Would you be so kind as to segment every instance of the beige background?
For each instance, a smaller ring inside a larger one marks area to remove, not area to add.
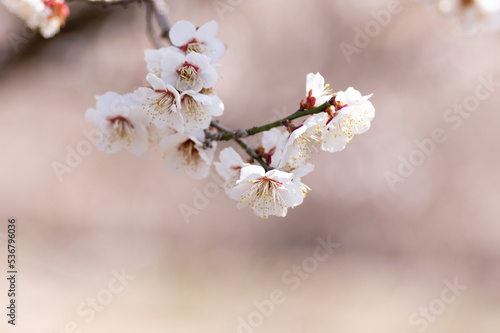
[[[377,112],[370,131],[356,138],[342,153],[315,156],[316,171],[303,180],[313,189],[302,206],[290,211],[286,218],[257,219],[248,209],[240,210],[221,192],[187,224],[178,207],[193,204],[194,190],[204,191],[214,180],[196,181],[185,175],[169,175],[159,152],[151,151],[140,157],[124,153],[109,156],[95,149],[59,182],[51,166],[54,161],[65,163],[67,148],[76,149],[87,140],[82,132],[91,128],[84,120],[84,110],[95,105],[94,96],[112,90],[124,94],[145,83],[144,49],[152,47],[145,33],[144,8],[101,10],[97,7],[72,6],[73,15],[63,33],[49,41],[28,37],[17,54],[8,39],[14,35],[23,37],[21,22],[0,8],[1,45],[0,112],[0,206],[2,230],[0,268],[5,272],[5,237],[7,216],[18,218],[19,300],[17,327],[7,327],[5,314],[1,314],[0,332],[60,333],[73,321],[81,332],[203,332],[214,333],[237,332],[238,317],[247,318],[276,288],[284,292],[286,299],[254,332],[376,332],[411,333],[422,327],[409,324],[412,313],[437,302],[448,281],[456,279],[468,288],[427,325],[426,332],[499,332],[500,308],[499,148],[500,92],[496,91],[454,130],[443,118],[445,111],[474,93],[480,77],[499,78],[500,33],[488,33],[466,38],[455,20],[442,16],[433,5],[403,0],[403,9],[349,64],[338,46],[343,41],[352,45],[356,30],[374,19],[370,11],[388,8],[387,1],[282,1],[246,0],[219,17],[212,1],[170,1],[170,21],[187,19],[198,25],[214,18],[220,22],[219,35],[228,46],[216,88],[227,109],[220,121],[234,128],[260,124],[294,111],[304,96],[305,74],[320,71],[336,91],[353,86],[365,94],[374,93],[372,100]],[[392,193],[383,174],[397,171],[401,158],[407,159],[417,147],[414,141],[428,139],[435,128],[442,128],[448,138]],[[329,237],[341,246],[292,292],[281,277],[286,271],[313,255],[319,237]],[[76,312],[81,303],[105,290],[115,271],[124,269],[135,278],[88,323]],[[2,277],[0,299],[6,303],[7,282]]]

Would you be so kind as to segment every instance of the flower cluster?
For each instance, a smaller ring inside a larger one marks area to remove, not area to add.
[[[314,170],[314,165],[310,162],[312,154],[321,150],[329,152],[337,152],[343,150],[355,135],[363,133],[368,130],[375,113],[374,107],[368,100],[371,96],[363,96],[357,91],[352,88],[334,94],[319,73],[315,74],[309,73],[306,79],[306,99],[301,102],[301,109],[297,112],[304,112],[320,107],[326,103],[331,104],[319,113],[310,115],[296,126],[290,122],[286,124],[287,132],[275,128],[263,133],[262,144],[258,151],[269,167],[267,171],[264,167],[244,163],[240,156],[231,148],[224,149],[220,154],[220,162],[214,163],[219,174],[225,181],[223,186],[229,197],[238,201],[238,207],[249,206],[256,215],[265,218],[271,215],[285,216],[288,208],[292,208],[302,203],[304,197],[311,190],[300,179]]]
[[[145,50],[145,56],[148,72],[146,79],[150,86],[138,88],[135,92],[123,95],[112,92],[97,97],[97,108],[87,110],[85,119],[100,129],[101,134],[97,139],[98,149],[108,153],[115,153],[124,149],[136,155],[142,154],[151,146],[158,146],[165,152],[167,168],[173,173],[186,172],[195,178],[203,178],[208,176],[216,146],[216,142],[208,149],[203,149],[204,131],[208,129],[213,117],[222,115],[224,107],[221,101],[212,89],[218,80],[216,69],[217,62],[225,52],[225,45],[215,36],[219,25],[214,21],[209,22],[198,28],[186,21],[178,21],[170,31],[170,38],[174,46],[157,50]]]
[[[468,33],[475,33],[481,29],[491,30],[500,29],[500,1],[496,0],[439,0],[439,7],[441,11],[447,14],[452,14],[458,16],[460,20],[463,24],[465,29]]]
[[[333,93],[320,74],[308,74],[306,78],[306,98],[300,102],[300,110],[280,121],[266,125],[255,131],[243,130],[233,131],[213,121],[213,117],[222,115],[224,106],[212,88],[218,80],[216,69],[217,63],[225,52],[225,45],[216,36],[218,26],[215,21],[209,22],[198,28],[186,21],[180,21],[173,26],[169,34],[173,47],[144,51],[148,72],[146,79],[150,86],[138,88],[135,92],[123,95],[112,92],[97,97],[96,109],[87,109],[86,119],[100,129],[100,134],[97,138],[98,149],[108,153],[115,153],[124,149],[136,155],[143,154],[150,146],[158,146],[164,153],[167,169],[175,174],[184,172],[197,179],[206,178],[209,174],[213,163],[223,182],[223,187],[227,195],[238,202],[238,207],[249,207],[258,216],[266,218],[272,215],[285,216],[288,210],[302,203],[310,189],[301,179],[314,169],[311,159],[312,154],[319,151],[336,152],[343,150],[353,137],[368,130],[375,111],[368,96],[363,96],[353,88]],[[221,150],[218,162],[213,162],[218,141],[235,140],[251,157],[245,160],[231,147]],[[252,149],[243,137],[263,132],[261,146]],[[301,118],[300,123],[292,124],[296,118]]]
[[[18,16],[32,29],[38,29],[43,37],[50,38],[57,34],[62,26],[64,26],[66,18],[69,16],[69,10],[67,4],[62,0],[0,0],[3,5],[11,12]]]

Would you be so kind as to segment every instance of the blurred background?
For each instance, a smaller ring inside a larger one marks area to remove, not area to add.
[[[315,155],[316,170],[302,180],[313,189],[301,206],[289,211],[287,218],[258,219],[249,209],[237,210],[235,203],[217,189],[217,176],[201,181],[167,172],[161,153],[151,150],[139,157],[124,152],[110,156],[90,147],[86,132],[93,128],[83,118],[87,108],[96,106],[94,96],[110,90],[125,94],[145,84],[144,49],[153,47],[146,34],[145,8],[136,5],[104,9],[79,3],[70,5],[72,13],[62,33],[49,41],[25,30],[21,21],[0,7],[0,146],[1,268],[6,271],[7,217],[16,217],[18,230],[18,322],[14,329],[2,313],[1,332],[73,333],[77,332],[290,333],[329,332],[498,332],[500,328],[500,234],[499,115],[500,95],[498,84],[490,88],[490,95],[460,114],[449,110],[475,98],[477,88],[490,78],[500,81],[500,32],[466,36],[455,19],[443,16],[433,4],[402,0],[384,28],[377,29],[375,12],[388,11],[390,1],[299,0],[207,1],[168,1],[170,22],[186,19],[198,26],[210,20],[219,21],[219,36],[227,45],[216,89],[227,108],[220,121],[233,128],[242,128],[278,119],[296,110],[305,93],[305,75],[310,72],[320,72],[336,91],[352,86],[366,95],[371,93],[376,115],[369,132],[355,138],[342,153]],[[313,258],[320,238],[340,245],[322,261]],[[447,137],[425,156],[415,141],[428,143],[437,128]],[[358,34],[370,25],[374,29],[361,48]],[[1,304],[7,305],[7,281],[0,279]],[[69,166],[59,181],[53,166],[58,163]],[[356,47],[357,51],[347,57],[340,45]],[[86,151],[85,156],[69,157],[78,149]],[[402,164],[419,164],[405,171]]]

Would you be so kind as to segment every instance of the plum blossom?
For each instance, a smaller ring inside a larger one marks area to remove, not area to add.
[[[147,65],[147,70],[159,78],[161,78],[162,69],[161,68],[161,63],[162,59],[166,56],[167,53],[172,52],[167,48],[162,48],[158,49],[146,49],[144,52],[144,59]]]
[[[240,173],[240,178],[230,193],[230,198],[238,201],[238,208],[250,207],[256,215],[263,218],[267,218],[272,215],[285,217],[288,209],[300,205],[303,201],[303,193],[298,183],[293,181],[293,174],[275,169],[266,172],[262,166],[251,165],[241,168]]]
[[[169,33],[170,40],[174,46],[169,48],[169,49],[186,54],[193,52],[199,53],[208,56],[213,64],[217,63],[224,54],[225,52],[225,45],[221,40],[215,37],[218,29],[218,23],[215,21],[211,21],[206,23],[197,29],[193,24],[182,19],[173,25]]]
[[[147,125],[148,121],[146,116],[133,94],[120,95],[114,92],[108,92],[103,95],[96,97],[97,101],[96,109],[88,109],[86,113],[86,120],[95,126],[101,131],[101,135],[96,138],[98,150],[108,153],[115,153],[125,149],[136,155],[140,155],[146,151],[148,146],[149,136]]]
[[[159,50],[146,50],[145,58],[149,72],[147,79],[153,89],[143,88],[138,89],[144,98],[144,107],[153,124],[162,128],[168,126],[179,132],[189,132],[208,128],[212,117],[221,116],[225,107],[219,97],[214,93],[213,88],[204,86],[207,82],[211,82],[208,86],[212,86],[217,79],[217,74],[212,66],[207,63],[208,57],[198,54],[191,54],[187,56],[173,52],[164,48]],[[180,66],[177,70],[166,75],[162,68],[175,68]],[[177,61],[177,65],[171,66],[173,59]]]
[[[337,152],[343,150],[347,144],[351,141],[354,136],[365,132],[370,128],[371,120],[374,118],[375,110],[372,103],[367,100],[373,95],[362,96],[360,92],[351,87],[344,92],[341,91],[336,94],[335,104],[338,109],[338,113],[332,118],[328,119],[325,126],[322,130],[322,143],[321,148],[326,151],[333,152]],[[317,117],[321,119],[322,115]]]
[[[266,163],[272,167],[277,168],[280,164],[282,158],[284,145],[289,134],[277,128],[272,128],[272,129],[263,133],[262,140],[262,144],[263,152],[266,157]]]
[[[323,77],[320,73],[312,74],[314,73],[309,73],[306,77],[306,101],[302,100],[300,104],[302,109],[307,110],[312,109],[319,106],[323,104],[329,100],[333,97],[333,93],[330,88],[328,84],[325,85],[325,81]]]
[[[466,32],[470,34],[476,33],[482,28],[491,30],[500,28],[500,2],[497,0],[440,0],[438,4],[441,11],[447,14],[452,14],[457,15],[459,19],[462,23]]]
[[[372,95],[364,96],[352,87],[334,94],[320,73],[309,73],[306,78],[306,98],[300,102],[300,110],[283,120],[246,130],[233,130],[211,122],[212,118],[224,114],[224,105],[212,88],[219,78],[214,66],[226,49],[219,39],[215,38],[217,23],[209,22],[198,29],[186,21],[179,21],[169,33],[174,47],[145,51],[145,59],[149,73],[146,78],[150,86],[137,89],[133,94],[120,95],[111,91],[98,97],[96,109],[87,109],[86,119],[102,130],[97,140],[99,150],[112,153],[125,149],[137,155],[144,153],[149,146],[158,146],[164,153],[167,170],[176,174],[185,172],[195,179],[202,179],[209,175],[212,163],[223,180],[222,188],[229,197],[237,201],[239,208],[249,207],[258,217],[267,218],[272,215],[285,217],[289,209],[301,204],[311,190],[301,179],[314,170],[314,165],[310,163],[311,155],[320,149],[331,152],[342,151],[354,136],[368,130],[376,111],[369,100]],[[232,139],[238,142],[251,157],[246,161],[231,147],[221,150],[218,163],[213,161],[218,142]],[[254,148],[241,138],[263,132],[262,145]],[[26,2],[35,2],[35,0],[22,0]],[[257,161],[261,165],[252,165]]]
[[[213,93],[211,89],[203,89],[198,93],[192,90],[188,90],[181,93],[180,97],[181,103],[180,113],[183,119],[184,131],[189,132],[208,128],[213,117],[222,115],[224,109],[224,105],[218,96]]]
[[[286,140],[283,145],[283,151],[281,160],[279,164],[280,168],[291,169],[295,169],[307,165],[311,158],[311,154],[318,151],[322,140],[321,137],[322,129],[326,123],[326,114],[324,113],[319,114],[308,117],[304,122],[293,130],[286,138]]]
[[[220,162],[214,162],[214,165],[217,172],[224,180],[223,187],[227,195],[229,195],[232,189],[233,189],[240,177],[240,172],[242,168],[251,165],[244,162],[241,157],[232,147],[228,147],[221,151],[219,157]]]
[[[171,172],[176,174],[185,172],[195,179],[199,179],[206,178],[209,173],[216,147],[216,143],[214,142],[211,148],[203,149],[203,145],[204,135],[203,131],[198,131],[189,134],[185,133],[178,133],[164,137],[160,143],[160,147],[165,153],[167,169]]]
[[[267,162],[271,167],[286,170],[292,170],[309,164],[312,153],[318,152],[322,141],[321,137],[322,131],[326,123],[326,115],[323,111],[322,113],[310,116],[299,126],[290,126],[290,133],[275,128],[263,133],[262,144],[264,152],[267,157]]]
[[[44,0],[45,9],[43,12],[38,18],[37,26],[39,27],[40,32],[44,38],[51,38],[60,31],[60,28],[64,26],[66,20],[69,15],[69,9],[66,3],[62,0]]]
[[[186,55],[167,50],[163,56],[161,62],[161,79],[168,84],[172,85],[181,92],[188,90],[192,90],[195,92],[200,92],[203,88],[207,89],[213,87],[218,80],[218,76],[216,70],[210,62],[210,58],[204,55],[194,52],[192,52]]]
[[[39,29],[41,34],[45,38],[50,38],[59,32],[61,26],[64,26],[66,18],[69,16],[69,9],[66,3],[62,0],[0,0],[2,4],[6,6],[8,10],[18,16],[32,29]]]
[[[161,128],[169,127],[179,132],[184,132],[184,122],[179,110],[181,107],[181,97],[177,90],[172,86],[164,82],[153,74],[149,73],[146,78],[153,88],[139,88],[136,93],[142,101],[142,105],[146,112],[151,122],[149,123]]]

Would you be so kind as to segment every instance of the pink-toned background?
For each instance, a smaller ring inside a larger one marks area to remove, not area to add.
[[[95,149],[59,181],[51,164],[64,163],[68,152],[88,140],[82,132],[92,127],[84,121],[84,110],[95,105],[94,95],[111,90],[124,94],[145,83],[144,49],[152,47],[145,33],[144,7],[103,9],[77,4],[65,30],[52,40],[24,36],[21,22],[0,7],[1,51],[0,102],[0,214],[0,269],[6,271],[6,218],[16,216],[18,225],[19,292],[18,325],[10,328],[2,311],[0,332],[59,333],[72,321],[77,327],[66,332],[196,332],[221,333],[238,332],[238,318],[247,319],[256,309],[254,302],[266,301],[274,289],[282,290],[286,298],[254,331],[263,333],[358,332],[416,332],[423,327],[409,322],[417,310],[438,304],[447,282],[457,280],[468,288],[430,320],[424,332],[498,332],[500,328],[500,303],[499,152],[500,91],[495,91],[455,129],[442,118],[448,110],[474,94],[481,77],[500,80],[500,32],[466,37],[455,20],[442,16],[433,5],[402,0],[402,11],[348,63],[339,46],[341,42],[353,44],[357,29],[375,20],[370,11],[386,10],[389,2],[378,1],[221,1],[236,4],[219,16],[212,1],[173,1],[169,2],[171,22],[186,18],[197,25],[213,19],[219,21],[219,35],[229,47],[219,69],[221,77],[216,88],[227,109],[220,121],[235,128],[261,124],[293,112],[304,95],[305,74],[320,71],[335,91],[352,86],[371,97],[377,113],[370,131],[354,139],[342,153],[315,156],[316,171],[303,180],[313,189],[303,204],[283,218],[258,219],[247,209],[241,210],[221,192],[187,221],[178,208],[193,205],[194,192],[213,188],[214,180],[195,181],[187,176],[168,174],[160,152],[150,151],[140,158],[126,153],[107,155]],[[385,173],[397,173],[401,161],[417,151],[416,140],[427,140],[436,128],[442,128],[447,138],[392,192]],[[281,276],[314,254],[318,237],[328,238],[341,245],[293,292]],[[116,270],[136,277],[89,321],[77,312],[82,303],[104,291]],[[6,304],[7,281],[0,279],[0,300]],[[23,51],[12,45],[13,36],[21,37]]]

